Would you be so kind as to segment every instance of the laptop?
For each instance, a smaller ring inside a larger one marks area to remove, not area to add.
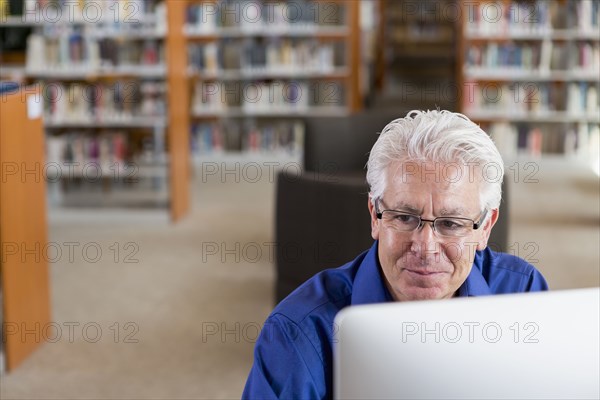
[[[600,288],[581,289],[401,303],[389,303],[348,307],[336,316],[334,334],[334,397],[338,399],[598,399],[600,395],[600,355],[599,342]]]

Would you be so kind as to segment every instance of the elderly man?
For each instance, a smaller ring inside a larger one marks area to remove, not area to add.
[[[517,257],[492,251],[487,246],[489,235],[499,216],[498,211],[501,199],[501,184],[504,172],[501,156],[489,136],[464,115],[436,110],[427,112],[412,111],[405,117],[390,122],[382,131],[370,154],[367,166],[367,179],[370,189],[368,204],[371,220],[372,247],[344,266],[319,273],[303,284],[277,306],[267,320],[255,347],[255,359],[242,397],[249,399],[268,399],[272,398],[311,399],[332,398],[332,338],[334,317],[343,308],[351,305],[395,301],[407,301],[547,290],[547,285],[542,275],[531,265]]]

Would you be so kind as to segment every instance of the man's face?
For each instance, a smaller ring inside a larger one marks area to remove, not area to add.
[[[383,220],[377,219],[375,207],[369,202],[373,238],[379,241],[378,253],[387,286],[396,301],[451,298],[466,279],[471,270],[476,249],[481,250],[486,247],[491,228],[498,217],[498,210],[489,210],[486,222],[478,230],[470,229],[465,237],[447,237],[433,231],[433,225],[427,222],[419,229],[409,232],[403,232],[393,228]],[[480,190],[482,182],[476,174],[464,168],[458,173],[458,164],[449,164],[414,162],[392,162],[387,169],[387,186],[379,205],[379,209],[397,210],[419,215],[424,219],[432,220],[437,217],[459,217],[479,221],[482,213],[480,206]]]

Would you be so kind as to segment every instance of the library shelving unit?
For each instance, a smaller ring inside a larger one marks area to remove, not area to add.
[[[414,1],[410,0],[380,0],[379,10],[383,23],[379,26],[382,44],[379,48],[377,88],[384,97],[399,104],[406,108],[425,108],[437,107],[453,109],[455,105],[453,96],[446,96],[442,89],[455,85],[456,69],[456,38],[457,34],[456,21],[453,17],[451,2],[442,2],[435,0]]]
[[[300,161],[303,149],[304,118],[324,116],[344,116],[356,111],[362,106],[359,91],[359,31],[359,1],[296,0],[292,1],[217,1],[185,0],[183,30],[186,41],[185,53],[187,58],[188,91],[192,154],[196,161],[219,161],[248,162],[264,160]]]
[[[502,153],[509,158],[555,158],[591,162],[594,169],[598,170],[598,153],[600,133],[600,24],[600,0],[504,1],[464,2],[459,59],[462,112],[488,129]]]
[[[38,84],[44,100],[44,125],[47,136],[48,165],[60,166],[49,179],[51,201],[60,205],[114,206],[169,206],[174,221],[182,216],[189,207],[187,183],[189,153],[187,143],[187,125],[181,126],[186,117],[177,112],[178,103],[185,99],[178,93],[174,96],[178,81],[179,55],[170,51],[171,43],[182,44],[177,29],[184,21],[177,21],[177,2],[124,0],[61,2],[48,0],[26,0],[19,15],[4,14],[0,20],[0,28],[30,28],[24,65],[11,67],[1,73],[21,74],[27,81]]]
[[[44,135],[42,123],[41,94],[34,88],[8,88],[0,82],[0,163],[2,167],[2,178],[0,182],[0,242],[2,246],[2,256],[0,260],[0,324],[2,328],[0,334],[0,362],[4,361],[8,371],[12,370],[43,342],[40,337],[50,321],[50,304],[48,260],[40,254],[40,248],[44,248],[48,241],[46,209],[46,181],[40,176],[44,159]]]

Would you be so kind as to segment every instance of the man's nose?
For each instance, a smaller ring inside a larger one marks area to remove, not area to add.
[[[424,256],[428,254],[434,254],[439,253],[440,249],[440,244],[433,227],[433,223],[428,221],[423,221],[422,226],[414,231],[412,236],[413,240],[413,251],[417,252]]]

